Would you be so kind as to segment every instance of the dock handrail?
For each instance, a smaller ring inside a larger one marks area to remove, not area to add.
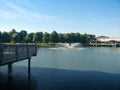
[[[33,57],[31,56],[36,56],[37,54],[37,45],[35,44],[0,44],[0,65],[9,63],[10,62],[15,62],[26,59]]]

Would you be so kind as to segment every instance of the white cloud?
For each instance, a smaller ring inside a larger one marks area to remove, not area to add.
[[[3,0],[3,3],[7,6],[4,6],[8,8],[4,8],[6,9],[2,11],[5,12],[1,15],[0,16],[5,18],[8,19],[16,19],[16,20],[20,18],[21,20],[21,18],[29,20],[35,20],[37,22],[45,22],[49,23],[64,24],[70,24],[70,22],[64,20],[60,20],[60,19],[54,16],[53,16],[42,14],[39,12],[30,11],[29,9],[24,9],[23,7],[19,6],[15,3],[14,3],[9,0]],[[30,2],[28,0],[23,0],[26,4],[26,5]],[[18,0],[14,1],[18,3],[19,1]]]
[[[13,9],[14,9],[21,13],[26,13],[26,11],[19,7],[7,1],[6,3],[5,1],[5,4]]]
[[[14,10],[15,10],[15,14],[17,11],[17,14],[21,13],[21,16],[26,17],[24,16],[28,17],[32,17],[36,18],[40,20],[48,20],[52,18],[52,17],[45,15],[40,14],[26,10],[8,1],[4,1],[4,2],[6,5]],[[19,14],[18,16],[20,16]],[[26,0],[26,2],[27,2],[27,1]]]

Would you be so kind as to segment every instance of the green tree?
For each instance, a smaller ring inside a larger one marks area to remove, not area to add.
[[[27,43],[32,43],[34,33],[30,33],[26,35],[25,40]]]
[[[12,36],[12,34],[17,33],[15,29],[12,29],[9,33],[10,36]]]
[[[90,35],[85,33],[86,34],[82,35],[82,42],[83,44],[87,44],[90,40]]]
[[[81,42],[81,37],[80,33],[75,33],[75,42]]]
[[[50,41],[50,37],[49,33],[45,32],[43,36],[43,41],[44,43],[48,43]]]
[[[64,34],[58,34],[58,42],[62,42],[63,44],[64,40]]]
[[[58,33],[55,31],[53,31],[50,35],[50,41],[53,43],[57,43],[58,41]]]
[[[27,31],[23,30],[22,29],[19,33],[19,41],[20,43],[24,43],[25,42],[25,38],[27,34]]]
[[[70,33],[69,35],[70,39],[70,43],[72,43],[76,42],[76,38],[75,33]]]
[[[40,42],[41,43],[42,42],[43,34],[42,32],[36,32],[38,33],[34,33],[33,38],[33,42]]]
[[[10,36],[7,32],[3,32],[2,35],[2,39],[3,37],[2,41],[5,43],[9,43],[10,41]]]
[[[91,35],[90,33],[89,38],[90,36],[90,40],[96,40],[96,36],[95,35]]]
[[[70,37],[70,33],[66,33],[68,34],[64,34],[64,41],[68,43],[72,42],[71,41]]]
[[[0,43],[2,43],[2,33],[0,31]]]
[[[61,42],[65,43],[63,42],[72,43],[79,42],[85,44],[89,43],[90,40],[96,40],[96,36],[91,34],[88,34],[84,33],[86,34],[74,33],[69,33],[61,34],[63,33],[58,33],[55,31],[54,31],[50,34],[46,32],[43,34],[43,32],[29,33],[28,35],[27,32],[28,31],[22,30],[20,32],[16,32],[16,31],[17,30],[13,29],[9,32],[0,32],[0,43],[7,43],[14,42],[14,43],[18,42],[22,43],[26,42],[30,43],[35,42],[41,42],[39,43],[44,42],[46,43],[51,42],[55,43],[60,42]]]
[[[19,41],[19,34],[17,33],[13,33],[11,37],[11,42],[14,43],[18,43]]]
[[[39,32],[39,41],[41,44],[43,36],[43,32]]]

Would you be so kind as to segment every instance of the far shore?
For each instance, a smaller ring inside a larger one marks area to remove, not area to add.
[[[43,47],[47,48],[50,47],[54,47],[58,44],[61,44],[59,43],[54,43],[48,42],[50,43],[0,43],[1,44],[35,44],[39,47]],[[116,46],[108,45],[91,45],[88,43],[84,43],[86,44],[81,43],[83,47],[120,47],[120,46]],[[78,43],[80,42],[75,42]],[[65,43],[67,43],[66,41]]]

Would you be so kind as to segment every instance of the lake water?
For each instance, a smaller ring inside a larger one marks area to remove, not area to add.
[[[32,58],[31,63],[31,78],[28,78],[27,69],[27,60],[19,62],[13,64],[13,76],[11,81],[7,77],[7,66],[4,66],[0,67],[0,90],[6,90],[4,89],[13,90],[17,90],[15,89],[24,90],[29,90],[27,89],[34,90],[120,90],[120,48],[98,47],[82,47],[80,48],[75,48],[71,49],[63,48],[38,48],[38,52],[37,56]]]

